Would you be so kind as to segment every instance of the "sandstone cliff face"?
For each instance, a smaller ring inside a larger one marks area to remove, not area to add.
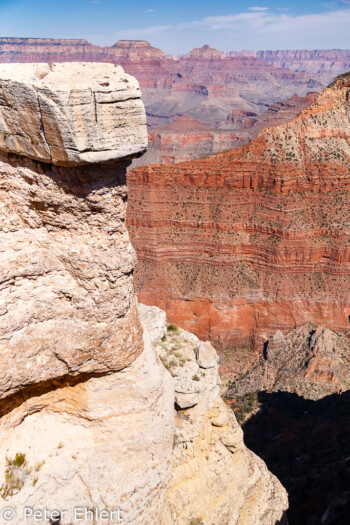
[[[233,413],[220,398],[219,391],[218,357],[210,343],[202,343],[196,336],[171,325],[167,327],[164,312],[156,307],[149,307],[139,304],[141,320],[151,338],[160,358],[173,377],[177,407],[173,454],[174,462],[171,480],[167,491],[162,525],[188,525],[192,524],[213,525],[257,525],[286,523],[285,512],[288,505],[287,494],[278,481],[266,468],[265,464],[245,447],[243,440],[243,433]]]
[[[350,131],[349,80],[345,78],[331,88],[324,90],[315,103],[289,124],[266,130],[244,147],[201,160],[169,166],[142,167],[130,173],[131,200],[128,213],[129,230],[138,255],[136,283],[140,300],[149,304],[156,304],[166,310],[169,319],[204,339],[210,339],[220,349],[236,346],[252,345],[261,349],[262,343],[278,330],[286,331],[308,322],[327,325],[337,330],[349,331],[350,253],[349,249]]]
[[[1,436],[0,471],[1,496],[17,511],[17,523],[24,523],[23,506],[68,510],[60,523],[71,524],[74,506],[122,509],[126,523],[160,523],[164,494],[170,478],[173,431],[173,392],[169,375],[161,365],[148,341],[143,339],[134,299],[132,277],[135,259],[125,226],[126,191],[125,174],[129,154],[141,153],[147,145],[144,113],[137,84],[116,67],[105,65],[62,65],[46,69],[48,85],[36,66],[1,69],[0,90],[4,103],[0,106],[1,121],[16,138],[10,145],[4,140],[0,145],[1,200],[0,383]],[[116,92],[121,102],[113,105],[109,118],[99,114],[95,121],[95,106],[90,103],[91,92],[113,102]],[[89,159],[79,153],[80,137],[92,131],[94,121],[97,132],[95,146],[97,156]],[[45,145],[52,144],[56,136],[44,133],[50,116],[50,125],[58,127],[65,139],[55,155],[47,159]],[[41,120],[45,123],[36,127],[39,133],[33,146],[24,128]],[[41,100],[44,92],[48,120],[33,101]],[[102,157],[108,163],[84,165]],[[124,105],[122,100],[134,99],[136,106]],[[5,154],[17,148],[20,156]],[[56,166],[62,161],[72,167]],[[62,100],[71,101],[62,107]],[[130,144],[123,146],[127,136]],[[23,464],[15,458],[25,458]],[[13,105],[14,92],[18,97]]]

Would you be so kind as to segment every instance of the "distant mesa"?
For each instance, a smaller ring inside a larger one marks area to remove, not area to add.
[[[118,40],[112,47],[112,48],[119,47],[128,48],[130,47],[142,49],[143,48],[152,48],[151,44],[147,41],[143,40]]]
[[[188,115],[185,114],[177,118],[171,123],[163,127],[161,131],[172,131],[181,132],[192,131],[190,132],[197,131],[208,131],[210,128],[204,124]]]

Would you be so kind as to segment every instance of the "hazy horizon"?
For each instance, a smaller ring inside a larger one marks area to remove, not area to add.
[[[350,0],[311,1],[305,2],[298,0],[292,2],[272,0],[267,2],[253,1],[248,4],[241,1],[219,0],[215,3],[204,0],[180,1],[165,4],[159,0],[135,0],[125,4],[111,0],[64,0],[53,2],[41,0],[0,0],[0,34],[5,37],[32,38],[72,38],[85,39],[96,45],[110,46],[120,39],[131,39],[148,40],[154,47],[158,47],[168,54],[183,54],[206,43],[222,51],[249,49],[254,51],[272,49],[349,49]]]

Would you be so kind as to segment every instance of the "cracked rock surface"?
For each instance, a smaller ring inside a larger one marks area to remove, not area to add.
[[[44,162],[60,165],[76,165],[98,163],[139,155],[146,150],[147,144],[146,118],[138,83],[133,77],[125,73],[120,66],[104,63],[63,63],[57,64],[6,64],[0,64],[0,151],[11,152]]]

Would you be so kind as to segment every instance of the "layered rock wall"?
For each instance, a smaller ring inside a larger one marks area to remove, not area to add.
[[[0,470],[0,524],[6,523],[9,516],[14,523],[35,525],[39,521],[70,525],[78,521],[84,523],[122,523],[136,525],[190,525],[197,518],[206,524],[274,525],[287,508],[287,494],[263,463],[243,446],[242,431],[227,408],[219,432],[210,431],[207,412],[215,405],[224,409],[219,397],[218,357],[212,346],[187,333],[180,343],[184,361],[172,375],[177,350],[170,345],[158,353],[151,337],[160,345],[168,344],[165,314],[158,319],[148,315],[152,330],[142,330],[133,289],[134,254],[125,225],[126,199],[126,169],[133,156],[143,153],[147,145],[145,116],[137,83],[117,67],[106,64],[49,65],[0,68],[0,120],[6,131],[0,146]],[[183,430],[180,446],[175,435],[175,402],[194,417],[194,425]],[[198,436],[204,436],[208,465],[198,453]],[[211,478],[201,477],[200,486],[196,482],[197,463]],[[188,485],[187,465],[193,472],[194,482]],[[189,501],[186,511],[179,503],[181,499]],[[178,486],[182,476],[186,493]],[[213,495],[223,495],[218,505]],[[221,465],[225,472],[224,481],[220,477]],[[171,359],[166,368],[160,360]],[[191,450],[192,462],[185,449]]]
[[[295,116],[304,106],[303,100],[298,100],[298,96],[303,97],[311,90],[320,90],[332,81],[334,76],[349,69],[349,52],[339,50],[304,52],[267,51],[258,53],[246,51],[221,52],[207,45],[193,50],[183,56],[169,57],[162,51],[152,46],[146,41],[122,40],[109,47],[95,46],[84,40],[64,39],[0,38],[0,63],[27,62],[57,63],[62,62],[99,62],[121,64],[127,73],[134,75],[140,83],[147,112],[151,146],[150,151],[139,163],[176,162],[198,158],[244,144],[263,128],[286,122]],[[187,136],[171,132],[166,129],[170,123],[188,114],[194,121],[187,121]],[[256,115],[253,119],[245,119],[243,130],[237,129],[236,111]],[[198,133],[197,119],[211,128],[205,133]],[[294,96],[289,105],[290,111],[276,102],[284,101]],[[97,107],[100,111],[104,108],[102,100],[97,100]],[[87,157],[90,147],[88,142],[84,150]],[[276,118],[273,112],[277,109],[281,110]],[[272,113],[267,111],[271,107]]]
[[[167,311],[169,319],[202,338],[211,340],[220,349],[249,345],[261,349],[264,341],[278,330],[286,331],[308,322],[327,325],[337,330],[349,331],[349,295],[350,283],[349,218],[350,164],[349,136],[350,132],[349,79],[339,80],[334,87],[324,90],[315,103],[305,110],[289,124],[266,130],[244,147],[201,160],[174,165],[142,167],[128,174],[132,197],[128,211],[129,230],[138,255],[136,282],[139,299],[148,304],[156,304]]]
[[[258,51],[256,55],[259,59],[277,67],[287,68],[294,71],[307,72],[312,74],[316,74],[327,81],[345,71],[350,69],[350,51],[339,49],[329,49],[325,50],[264,50]]]

